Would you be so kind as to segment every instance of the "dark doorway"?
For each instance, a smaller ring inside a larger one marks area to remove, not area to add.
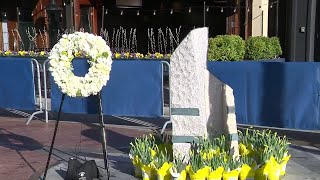
[[[291,1],[286,1],[288,2],[287,23],[287,38],[288,42],[287,57],[290,61],[306,61],[307,40],[308,22],[308,2],[311,0],[289,0]]]
[[[83,29],[84,32],[88,32],[91,33],[92,31],[91,13],[91,9],[90,6],[80,6],[81,17],[80,22],[80,28],[84,28]]]

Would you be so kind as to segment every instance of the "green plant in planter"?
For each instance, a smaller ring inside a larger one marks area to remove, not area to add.
[[[240,36],[236,35],[219,35],[214,38],[210,38],[209,40],[208,59],[210,61],[237,61],[242,60],[244,59],[245,51],[245,43],[243,39]]]
[[[149,165],[153,162],[153,158],[154,159],[151,151],[146,149],[142,149],[144,150],[139,150],[140,158],[142,166],[143,165]]]
[[[155,144],[155,140],[154,136],[150,135],[151,136],[145,136],[141,138],[136,138],[135,141],[130,143],[130,153],[128,153],[132,156],[136,156],[141,157],[142,153],[146,153],[148,151],[152,152],[150,151],[154,149],[155,149],[156,145]]]
[[[280,166],[275,160],[273,155],[272,148],[266,147],[265,148],[262,153],[257,153],[256,156],[257,163],[259,164],[259,168],[256,170],[255,175],[255,179],[271,179],[269,180],[279,179],[280,175]]]
[[[255,172],[257,168],[257,166],[253,158],[248,156],[242,156],[240,159],[241,165],[242,163],[241,170],[241,171],[239,175],[240,180],[254,179],[255,175]]]
[[[167,162],[167,163],[171,161],[171,160],[168,154],[167,155],[167,150],[165,149],[166,150],[162,151],[157,150],[156,153],[157,151],[157,156],[155,157],[154,162],[155,167],[159,169],[160,168],[161,168],[163,164]]]
[[[195,149],[200,153],[202,158],[205,159],[209,159],[217,153],[221,152],[220,151],[219,148],[214,142],[214,141],[207,138],[201,138],[200,140],[199,138],[199,143],[197,145]]]
[[[220,155],[222,156],[215,156],[211,158],[211,159],[206,162],[208,167],[210,167],[210,171],[208,176],[207,178],[208,180],[212,180],[221,179],[222,177],[222,176],[224,169],[223,165],[224,163],[224,156]]]
[[[185,162],[184,163],[185,157],[182,158],[178,157],[174,157],[173,162],[173,166],[174,172],[181,172],[186,169],[186,165],[187,166]]]
[[[270,43],[273,50],[273,52],[274,58],[276,58],[283,54],[279,39],[278,37],[271,37],[270,39]]]
[[[231,156],[227,156],[223,164],[224,169],[223,176],[223,180],[236,179],[238,179],[241,168],[241,162],[236,158],[232,158]]]
[[[193,172],[196,172],[201,169],[205,167],[206,164],[205,163],[203,159],[200,155],[200,154],[195,153],[190,157],[190,161],[191,169]]]
[[[155,144],[157,145],[158,151],[166,151],[166,152],[169,156],[172,161],[173,157],[173,150],[171,136],[164,134],[158,133],[154,135],[155,139]]]
[[[253,151],[253,143],[255,140],[253,135],[254,131],[247,129],[246,129],[245,133],[238,131],[239,141],[239,152],[241,156],[252,156],[254,152]]]
[[[222,154],[228,154],[230,150],[230,139],[228,139],[223,135],[221,135],[216,138],[211,139],[205,138],[203,138],[199,139],[199,143],[197,144],[198,150],[204,159],[210,160],[213,156],[216,156]]]
[[[172,166],[171,160],[170,158],[170,154],[169,156],[166,149],[163,151],[161,151],[157,150],[157,155],[153,162],[155,169],[157,173],[158,180],[170,180],[170,174],[169,170]]]
[[[243,164],[241,165],[246,164],[250,166],[256,165],[256,163],[254,159],[254,158],[246,156],[241,156],[240,161],[241,164]]]
[[[214,156],[214,157],[207,161],[206,160],[207,166],[211,167],[212,171],[213,170],[219,169],[218,168],[223,166],[224,164],[224,156]]]
[[[209,173],[210,169],[208,166],[207,167],[204,159],[203,159],[201,155],[195,152],[193,152],[191,156],[189,161],[190,167],[189,173],[190,177],[191,180],[205,180]]]
[[[246,59],[251,60],[265,59],[269,59],[267,52],[269,51],[267,41],[267,37],[258,36],[256,37],[249,37],[246,41]]]
[[[275,133],[271,134],[270,132],[266,134],[266,145],[270,150],[272,154],[270,161],[271,162],[273,167],[272,171],[277,171],[281,174],[279,175],[284,175],[286,170],[286,165],[289,160],[291,156],[289,155],[288,154],[288,150],[289,144],[290,144],[288,140],[285,136],[283,137],[278,136],[277,133]],[[274,175],[276,174],[273,175],[278,176],[278,174]]]
[[[135,176],[138,177],[142,177],[142,172],[143,168],[146,169],[148,169],[149,172],[151,170],[145,167],[150,165],[153,160],[154,155],[155,157],[155,153],[153,149],[155,148],[155,140],[153,136],[151,135],[149,136],[145,136],[141,138],[136,138],[134,142],[130,143],[130,151],[129,156],[135,168]]]
[[[226,172],[229,172],[234,170],[240,168],[241,164],[240,160],[236,158],[232,158],[231,156],[227,156],[223,162],[224,162],[223,165],[224,168]]]
[[[184,163],[185,157],[181,158],[182,157],[174,157],[173,162],[172,169],[171,167],[170,172],[174,180],[185,180],[186,178],[186,168],[187,166],[185,162]]]
[[[245,58],[249,60],[269,59],[273,59],[279,57],[282,53],[282,52],[279,40],[277,37],[270,38],[261,36],[256,36],[258,37],[251,37],[246,40],[246,45],[245,50],[246,48],[246,53]]]

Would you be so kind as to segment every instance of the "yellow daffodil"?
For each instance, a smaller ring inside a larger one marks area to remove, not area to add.
[[[121,57],[121,54],[119,53],[115,53],[115,58],[117,58],[117,59]]]
[[[156,58],[159,59],[163,58],[163,54],[156,52],[155,55]]]
[[[7,50],[7,52],[6,50],[4,54],[7,55],[11,55],[12,52],[9,50]]]
[[[21,56],[25,56],[27,52],[25,51],[18,51],[18,55]]]
[[[128,52],[127,52],[124,54],[126,58],[129,58],[130,57],[130,53]]]

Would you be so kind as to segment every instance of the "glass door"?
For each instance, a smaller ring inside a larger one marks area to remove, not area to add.
[[[92,10],[90,6],[82,6],[81,4],[80,9],[81,14],[80,21],[80,30],[83,30],[81,31],[92,33]]]

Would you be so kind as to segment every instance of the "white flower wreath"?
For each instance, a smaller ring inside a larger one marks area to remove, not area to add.
[[[68,35],[63,35],[57,44],[55,44],[50,53],[49,60],[50,67],[49,70],[53,77],[55,82],[63,93],[71,97],[87,97],[91,95],[95,95],[101,91],[102,87],[106,85],[110,74],[112,62],[111,56],[112,54],[109,47],[104,40],[100,36],[96,36],[92,34],[80,32],[76,32]],[[88,62],[90,66],[87,74],[83,77],[75,76],[73,72],[72,60],[80,54],[84,55],[88,58]]]

